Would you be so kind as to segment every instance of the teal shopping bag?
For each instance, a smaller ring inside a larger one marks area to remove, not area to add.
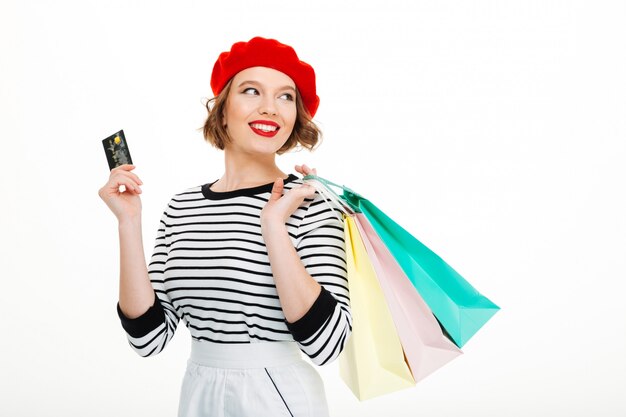
[[[339,196],[343,202],[353,210],[364,214],[412,283],[454,343],[461,348],[500,308],[479,292],[468,282],[441,258],[375,206],[372,202],[346,187],[337,185],[317,176],[305,176],[304,180],[316,180],[334,194],[330,186],[342,188],[343,194]]]

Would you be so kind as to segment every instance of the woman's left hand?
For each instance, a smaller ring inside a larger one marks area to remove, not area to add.
[[[297,185],[283,195],[284,184],[282,179],[278,178],[274,183],[271,195],[269,200],[261,211],[261,223],[262,227],[272,224],[277,224],[284,225],[288,219],[302,203],[306,197],[312,197],[315,193],[315,187],[307,184]],[[312,169],[305,165],[296,165],[295,170],[305,176],[310,174],[317,175],[316,169]]]

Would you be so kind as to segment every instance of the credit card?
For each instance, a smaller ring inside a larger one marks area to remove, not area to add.
[[[106,138],[102,141],[107,159],[110,170],[124,164],[132,164],[132,160],[123,130],[120,131]]]

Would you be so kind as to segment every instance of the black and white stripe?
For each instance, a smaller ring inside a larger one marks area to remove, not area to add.
[[[351,321],[345,256],[343,224],[319,194],[304,201],[287,222],[288,233],[307,271],[322,285],[323,291],[307,314],[295,323],[287,323],[278,298],[260,225],[260,212],[269,198],[272,184],[224,193],[212,192],[208,184],[190,188],[172,198],[162,216],[148,270],[150,278],[159,302],[141,317],[131,320],[118,311],[132,347],[143,357],[159,353],[171,339],[181,318],[185,321],[193,339],[224,343],[246,343],[262,341],[295,341],[313,363],[320,365],[330,362],[338,356],[351,332]],[[303,181],[291,174],[285,182],[285,192]]]

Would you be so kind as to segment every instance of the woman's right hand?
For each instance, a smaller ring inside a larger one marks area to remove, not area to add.
[[[108,182],[98,191],[98,195],[107,205],[115,215],[119,221],[138,218],[141,213],[141,201],[139,194],[142,192],[140,187],[143,183],[136,174],[130,172],[136,167],[133,165],[125,164],[111,170]],[[126,191],[120,192],[120,185],[124,185]]]

